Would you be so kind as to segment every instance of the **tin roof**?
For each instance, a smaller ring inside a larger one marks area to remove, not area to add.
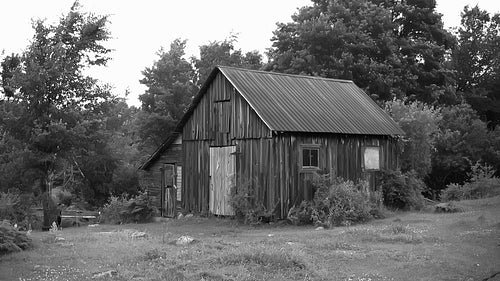
[[[351,81],[307,76],[285,74],[219,66],[213,72],[220,71],[246,100],[271,131],[290,132],[304,132],[378,135],[400,135],[404,133],[385,111],[380,108],[368,95]]]

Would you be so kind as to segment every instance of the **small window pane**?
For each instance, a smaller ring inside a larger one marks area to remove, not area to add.
[[[313,149],[309,148],[303,148],[302,151],[302,166],[305,167],[319,167],[319,150],[314,148]]]
[[[302,165],[305,167],[310,166],[310,162],[311,152],[309,149],[303,149],[303,161]]]
[[[320,166],[318,164],[319,161],[318,160],[318,150],[314,149],[315,150],[311,150],[311,157],[310,166],[316,167]]]

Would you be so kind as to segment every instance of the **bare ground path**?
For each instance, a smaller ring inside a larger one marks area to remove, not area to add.
[[[254,227],[242,226],[229,219],[205,218],[194,218],[157,223],[130,225],[68,228],[56,234],[37,232],[32,235],[36,248],[30,251],[0,257],[0,280],[337,280],[500,280],[500,197],[460,202],[466,209],[464,213],[442,214],[421,212],[399,213],[389,218],[373,221],[367,224],[316,231],[312,226],[302,227],[271,225]],[[184,234],[196,239],[193,243],[186,245],[177,245],[170,243]],[[138,231],[145,232],[148,237],[136,238],[131,237]]]

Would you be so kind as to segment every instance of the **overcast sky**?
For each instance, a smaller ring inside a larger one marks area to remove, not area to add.
[[[246,1],[230,0],[144,0],[138,1],[80,0],[83,11],[89,11],[101,15],[110,15],[110,29],[112,37],[107,46],[113,49],[112,59],[106,68],[92,70],[93,76],[115,87],[114,94],[122,95],[128,87],[131,92],[127,102],[132,105],[139,105],[137,98],[146,89],[138,82],[142,77],[141,71],[151,66],[158,57],[156,53],[162,47],[168,50],[170,43],[177,38],[187,39],[187,56],[199,56],[199,46],[216,40],[221,41],[228,37],[231,33],[238,34],[237,48],[241,48],[244,52],[257,50],[262,53],[271,46],[270,40],[278,22],[291,22],[290,16],[300,7],[311,4],[310,0],[251,0]],[[37,18],[46,19],[48,23],[54,23],[64,14],[68,12],[73,0],[0,0],[0,59],[3,59],[2,50],[7,55],[13,53],[20,53],[28,44],[33,35],[31,20]],[[496,0],[437,0],[437,11],[442,14],[445,27],[452,27],[460,25],[460,13],[465,5],[473,6],[477,4],[491,13],[500,12],[500,2]]]

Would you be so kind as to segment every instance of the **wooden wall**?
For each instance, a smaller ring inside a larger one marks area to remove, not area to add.
[[[145,170],[139,170],[139,182],[141,189],[146,190],[148,194],[153,200],[154,204],[157,208],[161,208],[161,174],[160,170],[165,163],[173,164],[177,164],[178,166],[182,166],[182,157],[181,153],[182,145],[180,144],[171,144],[154,162],[154,163]]]
[[[281,217],[286,217],[289,208],[305,199],[312,199],[312,189],[309,182],[314,173],[301,171],[300,162],[300,145],[305,144],[318,144],[320,151],[319,164],[320,170],[347,179],[370,179],[370,174],[362,170],[362,146],[380,146],[380,158],[381,168],[398,168],[398,152],[395,140],[388,136],[376,136],[358,135],[273,133],[225,78],[219,73],[195,109],[183,128],[182,157],[183,165],[183,188],[182,193],[184,208],[189,211],[198,212],[207,212],[209,207],[209,195],[210,147],[236,145],[236,184],[251,184],[255,189],[257,199],[269,209],[276,208],[276,214]]]
[[[183,186],[182,195],[184,208],[189,211],[198,212],[208,212],[208,206],[210,159],[209,153],[210,147],[234,146],[241,140],[254,139],[271,139],[272,133],[243,98],[238,94],[236,90],[220,72],[213,81],[201,99],[183,128],[182,156],[183,164]]]
[[[382,169],[396,169],[398,165],[398,154],[396,141],[389,137],[383,136],[365,136],[325,134],[308,135],[304,134],[280,134],[271,139],[261,139],[239,140],[237,147],[237,166],[238,184],[244,184],[250,182],[254,185],[256,196],[268,209],[276,208],[276,213],[284,217],[293,205],[298,205],[303,200],[310,200],[313,196],[313,191],[310,182],[314,172],[302,170],[300,160],[300,146],[304,144],[318,144],[320,152],[319,159],[319,167],[321,172],[327,173],[350,180],[367,179],[374,185],[372,172],[365,172],[362,168],[362,146],[380,146],[380,164]]]

